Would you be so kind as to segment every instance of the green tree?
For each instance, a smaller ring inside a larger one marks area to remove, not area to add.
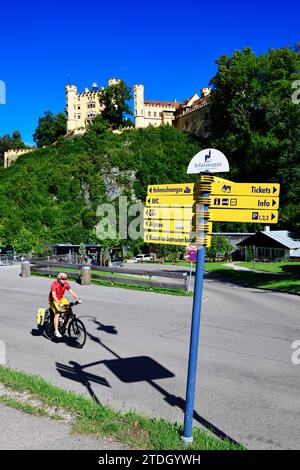
[[[232,251],[233,247],[231,243],[229,241],[226,236],[222,235],[218,235],[212,237],[211,247],[207,248],[206,252],[206,256],[213,259],[214,261],[218,258],[226,258],[228,259]]]
[[[40,248],[39,244],[36,237],[34,233],[31,232],[31,231],[24,227],[21,228],[21,229],[14,238],[13,241],[13,246],[15,251],[20,254],[28,254],[34,252],[39,252]]]
[[[10,149],[19,149],[26,148],[26,146],[22,140],[20,132],[16,130],[12,133],[12,137],[8,134],[3,135],[0,139],[0,159],[3,163],[4,156],[4,152],[5,152]]]
[[[211,82],[213,90],[210,100],[210,124],[211,130],[210,145],[221,150],[228,157],[231,169],[229,178],[238,181],[253,181],[280,182],[282,186],[281,195],[281,220],[286,228],[300,228],[300,213],[298,209],[296,220],[290,216],[295,213],[291,208],[287,210],[287,204],[299,209],[300,186],[300,105],[292,101],[293,83],[300,78],[300,57],[298,49],[287,48],[273,49],[257,57],[249,47],[235,52],[231,57],[224,55],[217,60],[218,70]]]
[[[122,79],[115,84],[104,87],[99,93],[99,102],[104,108],[101,114],[103,119],[107,121],[112,129],[118,129],[123,126],[128,125],[128,119],[126,115],[131,115],[132,112],[127,102],[132,96],[131,92],[131,88],[127,86]]]
[[[38,148],[42,147],[47,146],[57,141],[58,137],[65,135],[67,130],[67,121],[65,113],[61,112],[55,115],[50,111],[46,111],[43,117],[39,118],[38,125],[33,135],[33,139],[36,143]]]
[[[86,254],[85,244],[82,242],[81,241],[79,248],[79,252],[80,256],[85,256]]]

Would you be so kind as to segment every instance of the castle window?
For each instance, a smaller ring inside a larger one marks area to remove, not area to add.
[[[154,113],[154,117],[156,117],[157,113],[155,111]]]
[[[162,117],[162,112],[161,113],[160,111],[159,116]]]
[[[148,117],[151,117],[151,113],[152,112],[148,111]]]
[[[81,117],[81,115],[79,113],[77,116],[77,119],[80,119]]]
[[[92,118],[96,116],[96,113],[94,112],[88,112],[87,115],[88,118]]]
[[[92,101],[90,102],[88,102],[87,107],[88,109],[95,108],[96,107],[96,103]]]

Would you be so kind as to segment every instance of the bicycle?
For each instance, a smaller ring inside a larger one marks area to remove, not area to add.
[[[86,329],[82,321],[78,319],[73,311],[72,307],[79,304],[77,300],[76,302],[69,302],[69,320],[67,328],[68,335],[70,339],[74,342],[75,346],[82,349],[86,341]],[[45,311],[44,329],[43,333],[46,338],[51,340],[55,338],[54,333],[54,312],[50,307]],[[65,318],[66,312],[61,312],[59,320],[58,330],[63,337],[65,332],[63,325]]]

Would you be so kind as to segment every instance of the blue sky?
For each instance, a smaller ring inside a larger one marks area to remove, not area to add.
[[[6,82],[6,105],[0,104],[0,136],[18,129],[27,143],[32,143],[32,135],[40,118],[47,109],[55,113],[65,109],[65,95],[64,88],[70,73],[70,81],[78,86],[81,92],[95,80],[101,87],[111,77],[123,78],[129,86],[139,82],[145,84],[145,99],[170,100],[184,100],[209,82],[216,72],[215,60],[223,53],[230,55],[235,50],[250,46],[258,54],[277,47],[292,46],[299,40],[300,5],[288,0],[278,6],[272,1],[228,2],[217,0],[213,2],[166,0],[146,2],[131,0],[105,2],[101,0],[90,2],[62,0],[43,2],[34,0],[9,2],[4,0],[0,7],[0,79]]]

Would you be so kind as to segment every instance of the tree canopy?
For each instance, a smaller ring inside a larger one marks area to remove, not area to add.
[[[287,227],[300,227],[300,106],[292,100],[293,88],[296,81],[300,79],[300,57],[298,48],[289,48],[271,49],[267,53],[256,56],[250,48],[246,48],[241,51],[236,51],[231,57],[224,55],[217,60],[218,70],[211,82],[213,89],[209,105],[211,134],[209,139],[210,145],[221,150],[228,157],[230,164],[230,179],[237,181],[280,182],[282,187],[280,217]]]
[[[15,130],[10,137],[9,133],[4,135],[0,138],[0,163],[2,166],[4,157],[4,152],[10,149],[19,149],[26,148],[25,144],[22,140],[20,131]]]
[[[39,118],[38,125],[33,135],[33,139],[36,143],[38,148],[46,146],[56,142],[59,137],[65,135],[67,131],[67,121],[65,113],[61,112],[55,115],[50,111],[46,111],[43,117]]]
[[[128,115],[132,115],[131,110],[127,102],[132,98],[131,88],[127,86],[123,80],[119,80],[116,84],[112,84],[107,87],[103,87],[99,93],[99,102],[104,108],[101,114],[103,119],[107,121],[112,129],[118,129],[123,126],[124,127],[132,121],[128,120]]]

